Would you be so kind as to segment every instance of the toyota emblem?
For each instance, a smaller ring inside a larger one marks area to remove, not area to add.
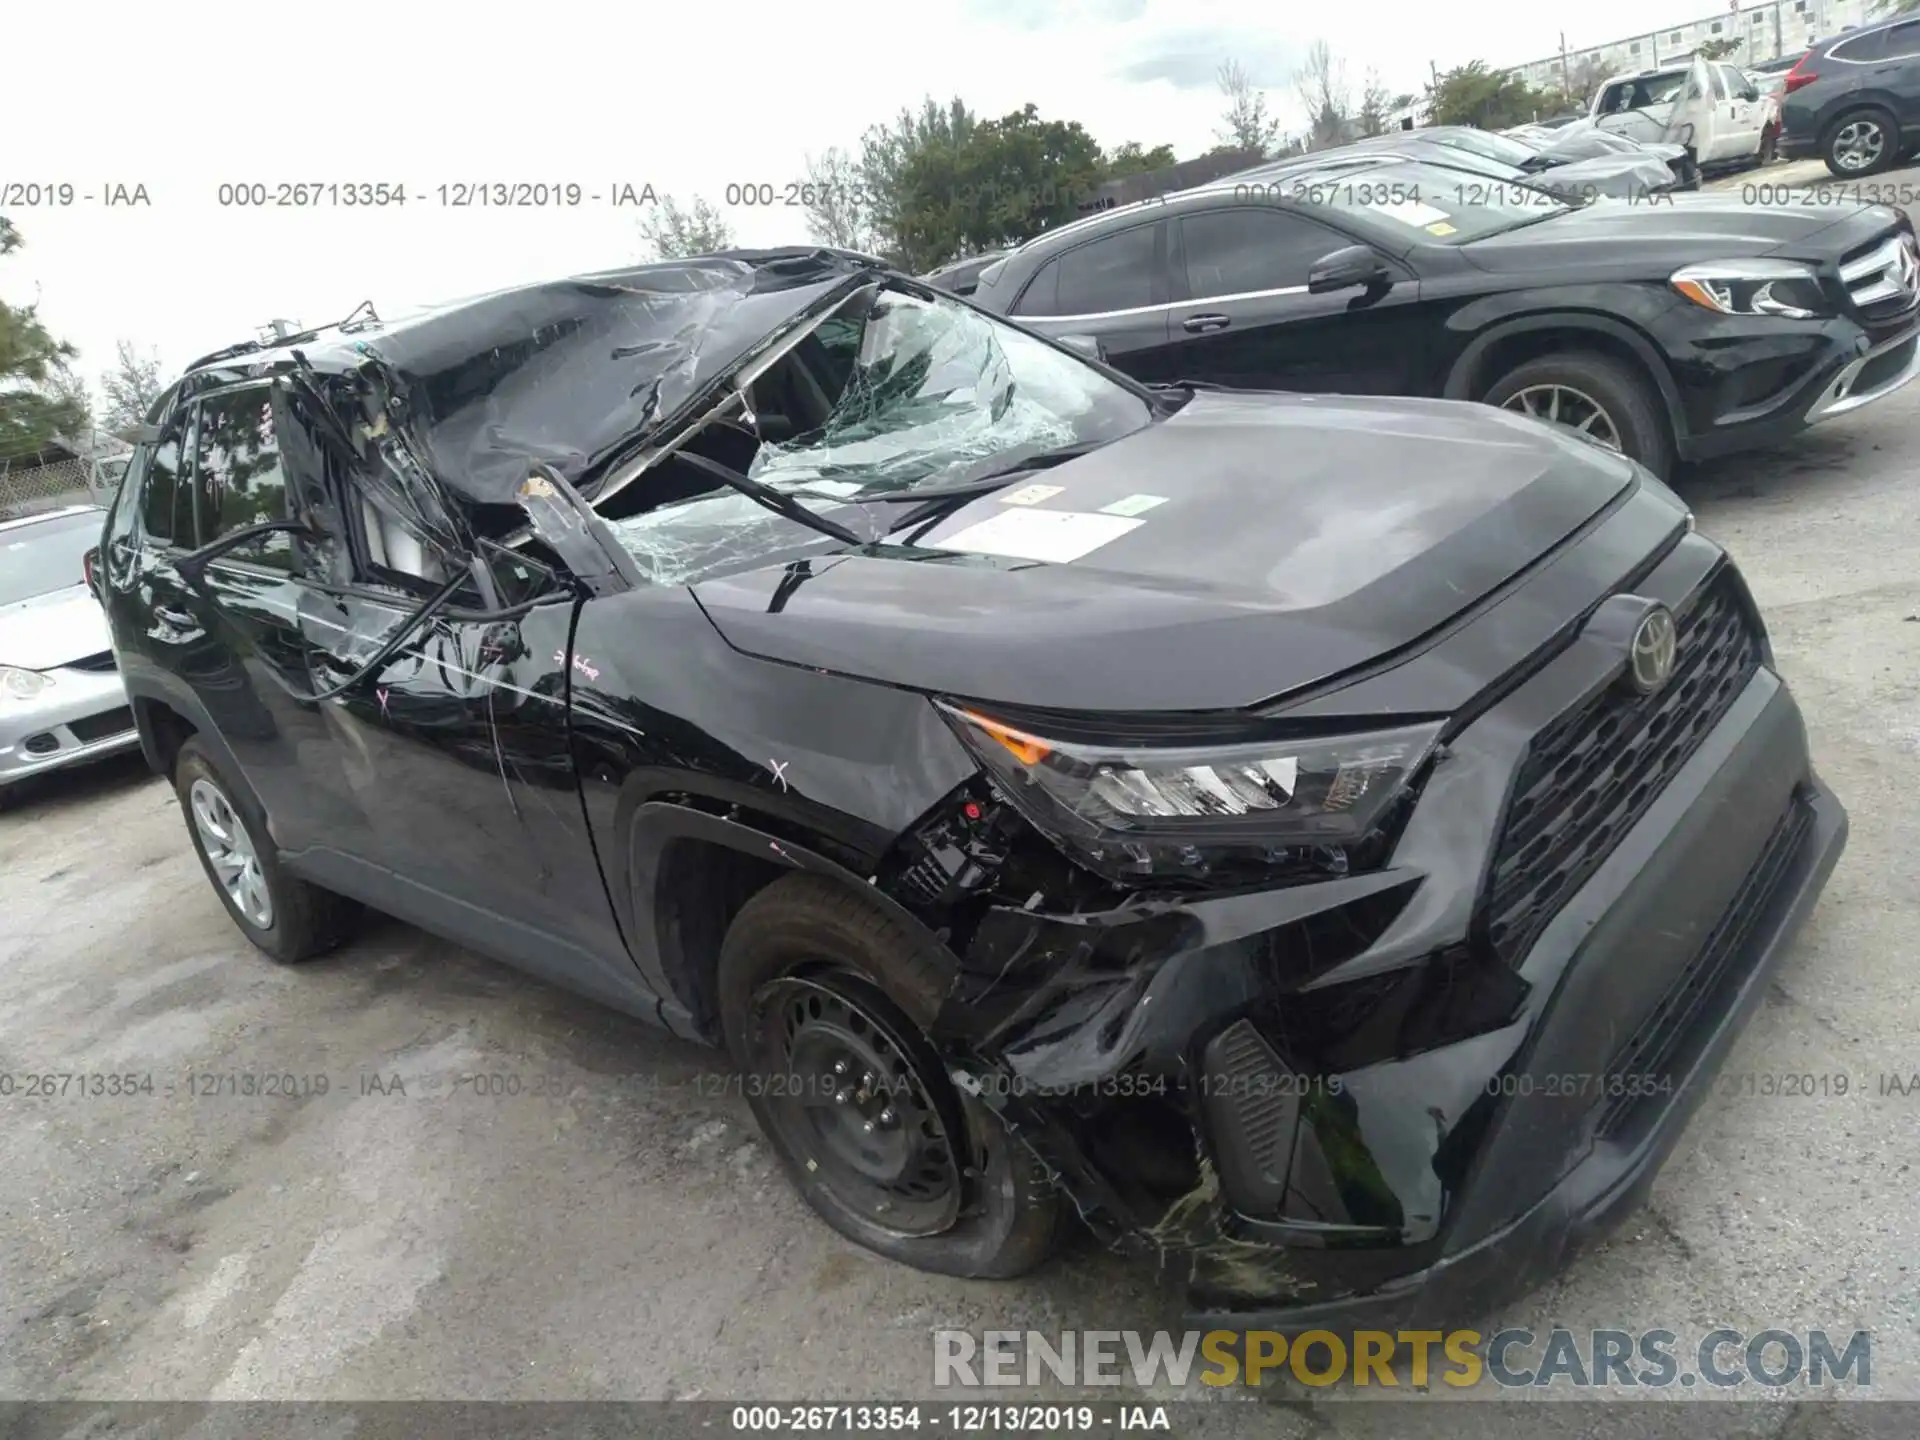
[[[1655,605],[1644,614],[1632,633],[1627,676],[1634,690],[1649,696],[1662,687],[1673,674],[1677,649],[1677,629],[1673,615],[1665,606]]]

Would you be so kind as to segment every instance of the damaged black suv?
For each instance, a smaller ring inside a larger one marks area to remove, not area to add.
[[[386,325],[372,317],[205,358],[156,404],[104,533],[100,584],[147,760],[176,787],[193,845],[234,921],[269,956],[297,962],[341,941],[359,905],[378,907],[729,1052],[771,1145],[813,1208],[844,1235],[910,1264],[968,1276],[1011,1276],[1041,1260],[1066,1215],[1177,1264],[1192,1309],[1229,1324],[1332,1325],[1478,1303],[1525,1283],[1642,1194],[1844,845],[1845,813],[1813,773],[1803,728],[1741,574],[1671,492],[1628,459],[1530,418],[1464,403],[1142,387],[1094,361],[858,256],[748,251],[520,288]]]

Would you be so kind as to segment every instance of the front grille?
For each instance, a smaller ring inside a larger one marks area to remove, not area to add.
[[[69,722],[67,727],[81,743],[90,743],[132,730],[135,725],[132,710],[127,707],[120,707]]]
[[[109,672],[117,669],[117,662],[113,651],[108,650],[69,662],[63,668],[92,672]]]
[[[1813,823],[1812,810],[1796,796],[1712,932],[1639,1027],[1608,1064],[1607,1074],[1656,1080],[1667,1078],[1665,1068],[1675,1060],[1697,1017],[1730,976],[1754,928],[1800,850]],[[1600,1114],[1597,1133],[1602,1139],[1621,1130],[1653,1091],[1641,1085],[1642,1094],[1623,1094],[1610,1099]]]
[[[1855,308],[1866,314],[1882,317],[1912,308],[1920,297],[1920,269],[1916,265],[1913,242],[1899,231],[1843,259],[1839,267],[1841,280]]]
[[[1519,774],[1495,851],[1483,914],[1485,940],[1502,961],[1518,967],[1549,920],[1594,872],[1726,711],[1760,663],[1761,639],[1741,600],[1731,569],[1720,569],[1679,617],[1675,670],[1666,685],[1650,697],[1624,693],[1611,687],[1560,717],[1535,736]]]

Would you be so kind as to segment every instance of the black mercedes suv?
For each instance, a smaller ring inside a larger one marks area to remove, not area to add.
[[[158,401],[104,532],[100,583],[147,760],[176,787],[190,840],[235,924],[271,958],[298,962],[343,940],[359,906],[378,907],[729,1053],[769,1142],[814,1210],[845,1235],[903,1262],[968,1276],[1010,1276],[1040,1261],[1067,1215],[1177,1266],[1196,1311],[1290,1327],[1480,1302],[1532,1279],[1642,1195],[1842,851],[1847,819],[1812,767],[1804,729],[1739,570],[1644,468],[1570,430],[1478,404],[1145,388],[1072,350],[858,256],[749,251],[529,286],[387,325],[373,318],[207,357]]]
[[[1340,152],[1285,162],[1192,191],[1113,210],[1041,235],[980,274],[973,302],[1047,333],[1097,341],[1112,364],[1149,383],[1188,380],[1313,392],[1442,396],[1483,401],[1575,425],[1665,476],[1672,464],[1762,445],[1873,402],[1920,373],[1920,272],[1911,220],[1882,205],[1752,206],[1716,194],[1582,200],[1436,162]]]

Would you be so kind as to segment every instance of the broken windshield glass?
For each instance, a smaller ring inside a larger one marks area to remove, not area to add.
[[[957,302],[886,288],[850,316],[832,314],[752,387],[749,415],[738,422],[759,437],[791,430],[783,439],[758,438],[743,473],[772,489],[830,509],[917,490],[957,486],[1054,451],[1103,444],[1142,428],[1153,416],[1150,401],[1073,355]],[[826,543],[737,493],[723,491],[667,501],[634,516],[608,522],[648,575],[661,583],[686,583],[731,564],[758,562],[785,548]],[[644,498],[652,487],[668,490],[672,456],[634,485]],[[886,525],[848,517],[852,528],[877,535]],[[738,440],[738,426],[707,429]],[[702,455],[704,432],[688,444]]]

